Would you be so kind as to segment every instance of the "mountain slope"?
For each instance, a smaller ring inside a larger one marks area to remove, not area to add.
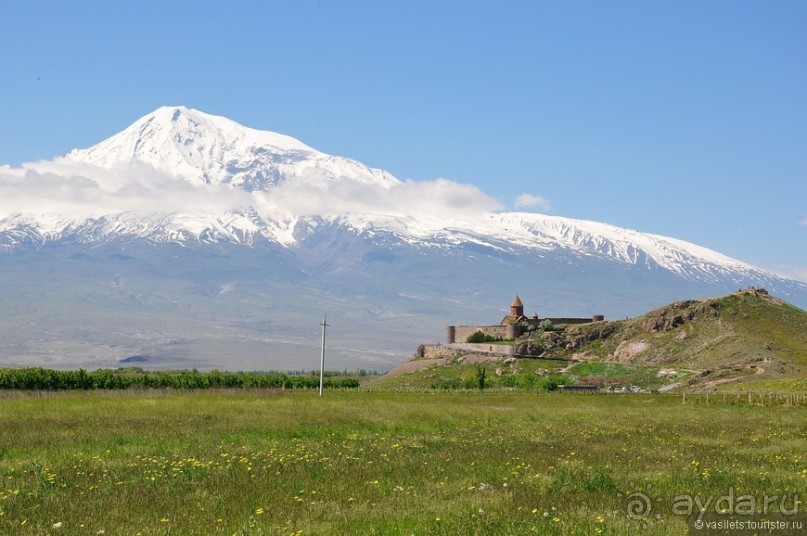
[[[0,309],[8,319],[0,327],[0,365],[52,360],[51,366],[108,366],[131,355],[152,355],[151,367],[190,362],[200,368],[223,367],[237,358],[240,367],[313,367],[297,359],[317,354],[319,316],[327,311],[334,323],[334,355],[345,366],[386,368],[407,357],[414,339],[441,339],[446,318],[486,321],[517,291],[532,296],[540,311],[556,317],[603,313],[610,318],[630,316],[684,295],[709,296],[758,285],[799,305],[807,307],[807,286],[687,242],[599,223],[538,214],[490,212],[491,200],[475,188],[446,181],[402,182],[386,172],[349,159],[324,154],[289,136],[250,129],[230,120],[181,107],[163,107],[92,148],[71,151],[64,159],[0,170],[3,192],[23,191],[13,209],[0,214]]]
[[[630,265],[644,265],[650,269],[661,268],[687,279],[713,281],[729,278],[736,282],[753,279],[771,286],[776,276],[710,250],[679,240],[625,229],[601,223],[526,213],[472,213],[443,210],[433,213],[418,210],[417,199],[391,207],[384,204],[386,191],[393,190],[392,196],[419,193],[404,188],[402,183],[385,171],[370,168],[352,160],[326,155],[286,135],[247,128],[230,120],[182,107],[162,107],[135,122],[127,129],[88,149],[71,151],[64,160],[117,171],[144,164],[167,176],[176,176],[196,187],[219,186],[214,192],[222,196],[229,190],[245,191],[254,195],[241,199],[250,205],[217,212],[214,207],[185,206],[182,210],[163,213],[150,210],[110,212],[91,219],[81,219],[80,215],[11,215],[0,222],[0,244],[7,249],[20,242],[58,241],[75,235],[83,242],[103,241],[120,235],[137,236],[158,242],[226,241],[251,245],[257,236],[289,246],[306,239],[306,231],[319,225],[345,227],[369,237],[385,236],[415,246],[444,249],[470,244],[505,254],[521,250],[542,254],[563,251],[577,255],[599,257]],[[343,205],[345,199],[366,196],[368,202]],[[318,199],[314,206],[297,206],[300,199]],[[135,167],[134,174],[145,170]]]
[[[175,107],[162,107],[140,119],[123,131],[88,149],[76,149],[66,155],[66,159],[90,164],[109,169],[129,165],[136,160],[150,165],[157,170],[182,177],[194,184],[228,184],[248,191],[265,190],[286,180],[310,176],[332,180],[349,180],[388,187],[399,181],[384,171],[370,168],[353,160],[326,155],[289,136],[245,127],[224,117],[216,116],[179,106]]]

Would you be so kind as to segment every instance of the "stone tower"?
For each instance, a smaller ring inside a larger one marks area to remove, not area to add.
[[[517,294],[510,307],[510,316],[517,319],[524,316],[524,306]]]

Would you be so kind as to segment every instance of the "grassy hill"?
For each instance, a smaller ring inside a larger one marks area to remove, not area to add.
[[[645,389],[738,392],[807,392],[807,312],[771,296],[764,289],[747,289],[722,297],[676,302],[632,319],[602,322],[536,331],[513,343],[528,343],[542,348],[541,359],[507,359],[489,356],[453,355],[437,360],[417,360],[406,364],[374,384],[379,387],[473,387],[473,369],[481,364],[489,370],[489,386],[510,387],[552,387],[562,383],[587,384],[616,388],[633,385]],[[541,380],[533,373],[540,368]]]
[[[568,330],[567,337],[576,339],[582,343],[574,349],[578,357],[629,364],[658,365],[691,369],[700,372],[689,381],[689,387],[704,387],[722,390],[807,390],[807,312],[771,296],[762,289],[747,289],[724,297],[677,302],[630,320],[612,323],[610,327],[584,326]],[[603,337],[597,335],[611,328],[612,332]]]

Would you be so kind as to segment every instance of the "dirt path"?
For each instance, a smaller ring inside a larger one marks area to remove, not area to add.
[[[697,386],[699,388],[703,388],[710,389],[718,385],[738,381],[748,376],[738,376],[731,378],[727,378],[709,381]],[[663,386],[659,388],[659,392],[668,392],[680,386],[685,381],[681,381],[675,383]],[[757,367],[754,375],[760,375],[764,373],[765,369],[761,367]],[[703,371],[691,371],[696,373],[690,380],[694,378],[699,377],[703,374]]]
[[[449,356],[444,358],[420,359],[404,362],[387,372],[383,377],[387,378],[403,374],[414,372],[435,365],[446,365],[451,362],[451,358]]]
[[[669,392],[678,387],[683,383],[685,382],[682,381],[678,381],[680,382],[677,382],[659,387],[658,391],[661,393]]]
[[[706,388],[712,388],[718,385],[732,382],[740,380],[746,378],[746,376],[737,376],[737,377],[715,380],[703,384],[699,387]],[[757,367],[755,371],[754,375],[760,375],[764,373],[765,369],[761,367]]]

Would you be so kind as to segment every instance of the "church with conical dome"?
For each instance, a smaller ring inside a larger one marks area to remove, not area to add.
[[[519,295],[516,295],[510,308],[510,317],[520,318],[524,316],[523,312],[524,308],[523,304],[520,299]]]
[[[527,318],[524,313],[524,304],[517,293],[510,306],[509,315],[504,316],[499,324],[483,326],[465,326],[455,325],[446,327],[446,344],[452,344],[465,343],[471,335],[480,332],[487,336],[501,340],[515,340],[526,332],[536,330],[542,325],[563,326],[585,324],[604,320],[602,314],[584,318],[541,318],[536,312]]]

